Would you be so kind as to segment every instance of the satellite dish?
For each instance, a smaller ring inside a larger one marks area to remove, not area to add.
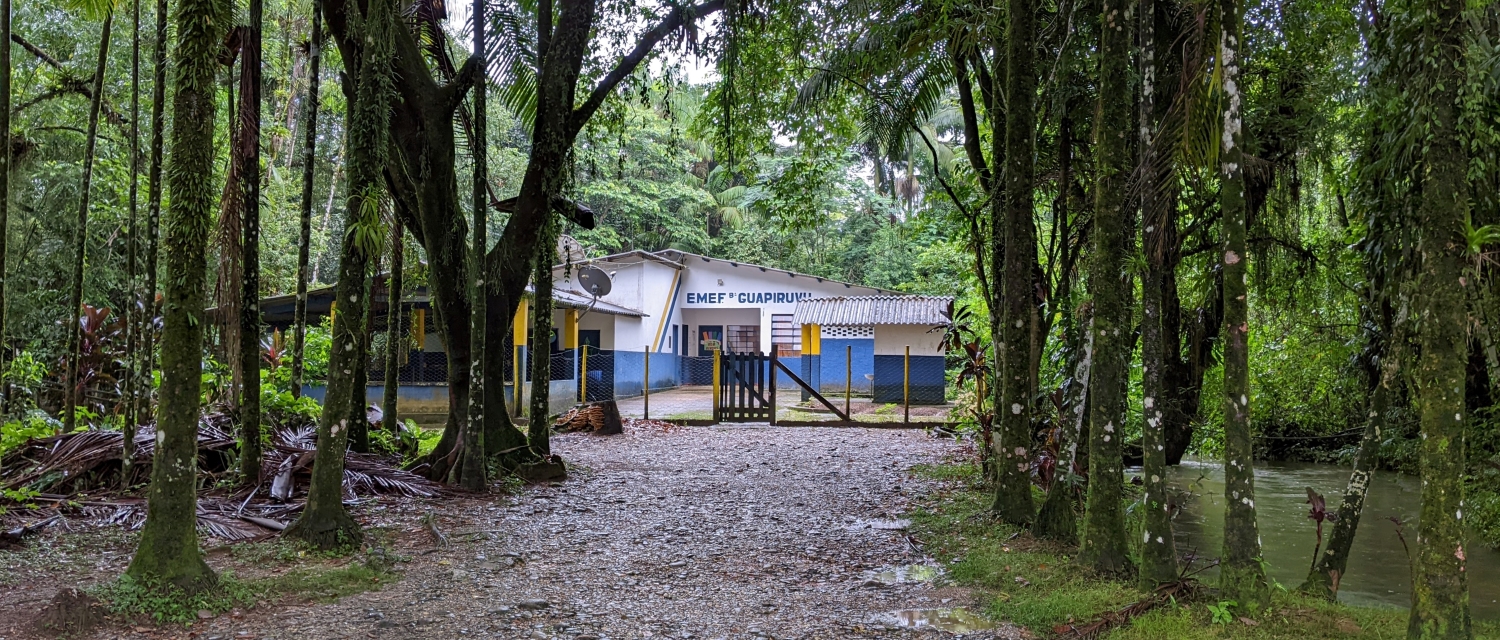
[[[612,283],[608,274],[598,267],[591,265],[586,265],[579,268],[577,275],[578,281],[585,291],[597,298],[607,295],[611,292]]]

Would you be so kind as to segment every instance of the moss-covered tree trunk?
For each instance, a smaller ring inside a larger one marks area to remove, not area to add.
[[[1373,388],[1364,430],[1354,460],[1350,478],[1327,544],[1315,560],[1314,565],[1300,590],[1331,599],[1336,597],[1338,584],[1347,567],[1349,555],[1361,517],[1363,505],[1375,470],[1383,428],[1388,419],[1388,414],[1398,396],[1398,366],[1395,358],[1385,354],[1381,359],[1379,378]]]
[[[178,40],[173,105],[172,166],[168,174],[171,197],[165,232],[167,274],[161,350],[162,372],[156,441],[145,525],[127,574],[141,580],[165,582],[192,592],[211,587],[217,579],[203,559],[196,532],[197,438],[200,405],[207,241],[215,203],[213,178],[216,56],[231,14],[229,4],[221,0],[179,0],[176,13]]]
[[[239,115],[245,165],[240,175],[243,208],[241,248],[242,270],[241,284],[239,360],[242,389],[239,407],[239,417],[241,430],[240,481],[252,485],[260,480],[262,452],[262,437],[260,395],[260,345],[261,319],[259,306],[260,166],[261,77],[263,0],[249,0],[249,25],[245,32],[241,72],[245,107]]]
[[[385,163],[392,81],[392,31],[397,28],[396,11],[391,0],[370,0],[366,13],[350,21],[358,44],[352,56],[345,57],[349,111],[347,118],[348,191],[345,232],[339,267],[339,279],[335,290],[338,310],[334,317],[327,394],[318,430],[318,443],[306,507],[297,521],[287,529],[286,535],[325,549],[360,543],[361,531],[342,505],[342,481],[347,444],[352,428],[367,421],[362,407],[365,391],[354,370],[366,359],[364,336],[368,302],[368,268],[370,260],[380,250],[382,230],[379,213]]]
[[[307,324],[306,307],[310,256],[312,211],[316,161],[317,117],[319,102],[320,68],[322,35],[322,2],[314,0],[308,49],[308,90],[304,107],[303,126],[304,134],[302,184],[300,207],[300,231],[298,245],[298,263],[293,332],[293,348],[290,386],[293,397],[301,397],[305,363],[305,344]]]
[[[384,426],[394,434],[399,429],[400,419],[398,414],[399,382],[399,372],[402,358],[406,356],[406,340],[403,316],[402,296],[404,289],[404,228],[398,219],[392,224],[391,241],[391,264],[388,282],[388,301],[384,363],[384,377],[382,407]]]
[[[1096,178],[1092,261],[1088,276],[1088,287],[1093,303],[1092,335],[1095,347],[1090,396],[1089,476],[1080,562],[1104,574],[1126,575],[1134,569],[1128,554],[1123,506],[1123,466],[1121,439],[1124,429],[1132,325],[1130,300],[1131,278],[1126,266],[1125,244],[1129,222],[1125,194],[1130,159],[1127,138],[1131,130],[1131,101],[1120,98],[1129,92],[1130,29],[1128,0],[1103,0],[1099,57],[1099,102],[1096,112]]]
[[[1163,318],[1163,300],[1169,216],[1163,215],[1157,197],[1159,169],[1153,163],[1167,159],[1153,150],[1156,112],[1155,0],[1139,0],[1137,15],[1140,26],[1139,40],[1140,88],[1138,113],[1139,123],[1139,156],[1143,167],[1140,193],[1146,266],[1142,288],[1142,317],[1141,336],[1143,403],[1142,445],[1144,478],[1140,585],[1143,590],[1153,590],[1158,586],[1178,579],[1178,565],[1172,529],[1172,519],[1166,496],[1167,461],[1161,400],[1165,354]]]
[[[999,384],[1004,402],[996,406],[998,433],[998,480],[993,509],[1001,520],[1014,524],[1027,524],[1034,520],[1035,508],[1031,493],[1031,403],[1032,384],[1031,351],[1035,311],[1032,265],[1036,254],[1036,237],[1033,219],[1034,125],[1035,74],[1033,64],[1035,8],[1032,0],[1008,0],[1007,64],[1006,161],[1005,173],[1004,270],[995,276],[1003,282],[1002,340],[997,350],[1000,357]]]
[[[92,82],[92,97],[90,102],[81,179],[79,189],[79,203],[74,234],[74,252],[69,302],[66,319],[68,334],[66,350],[65,400],[63,410],[63,432],[72,432],[76,427],[76,407],[83,400],[79,377],[81,338],[80,315],[83,303],[83,289],[91,186],[98,132],[98,125],[103,97],[103,84],[108,54],[113,15],[110,9],[105,16],[102,27],[96,67]]]
[[[1465,378],[1468,350],[1467,299],[1473,289],[1474,277],[1465,273],[1467,242],[1463,232],[1469,221],[1468,163],[1458,128],[1460,89],[1465,81],[1466,30],[1465,4],[1459,0],[1428,0],[1420,4],[1423,24],[1421,43],[1425,95],[1418,95],[1418,113],[1426,130],[1420,185],[1418,257],[1419,265],[1412,297],[1420,354],[1410,368],[1421,425],[1422,508],[1420,512],[1408,637],[1414,639],[1466,639],[1472,637],[1466,567],[1465,530],[1463,525],[1465,457]]]
[[[1225,520],[1220,585],[1223,597],[1253,610],[1267,603],[1269,593],[1261,561],[1261,549],[1254,502],[1253,452],[1250,425],[1246,227],[1248,210],[1246,206],[1239,79],[1242,12],[1239,0],[1221,0],[1220,62],[1222,66],[1223,97],[1220,196],[1224,245],[1221,266],[1224,278],[1223,415],[1224,430]]]
[[[483,369],[484,355],[489,346],[486,341],[487,301],[485,290],[488,273],[484,263],[488,246],[487,233],[488,192],[486,82],[480,81],[473,89],[474,140],[470,143],[473,156],[472,243],[469,251],[470,347],[470,366],[467,420],[463,432],[461,462],[454,467],[452,481],[472,491],[483,491],[487,483],[486,471],[484,408],[486,380]],[[474,0],[471,11],[474,54],[481,60],[486,60],[485,0]],[[516,379],[516,389],[520,388],[521,381]]]
[[[552,267],[557,254],[557,236],[560,224],[555,215],[549,215],[537,242],[532,276],[534,289],[530,345],[531,359],[531,393],[528,432],[529,449],[538,457],[550,455],[550,416],[551,342],[553,306],[552,287]],[[649,350],[642,357],[650,358]]]

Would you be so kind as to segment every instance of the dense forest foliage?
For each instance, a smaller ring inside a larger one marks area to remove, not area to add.
[[[11,30],[4,314],[7,446],[74,425],[117,430],[177,415],[188,430],[200,406],[284,409],[301,374],[269,373],[259,392],[260,350],[283,350],[255,321],[255,299],[336,283],[341,313],[332,325],[313,329],[305,376],[327,376],[331,393],[320,419],[320,468],[342,464],[342,437],[362,451],[364,360],[384,341],[360,338],[365,279],[389,266],[392,228],[403,234],[406,285],[429,284],[449,349],[454,412],[435,450],[419,461],[434,478],[483,489],[487,455],[526,465],[550,455],[544,435],[515,428],[496,387],[494,351],[538,263],[551,264],[556,235],[573,237],[589,255],[674,248],[898,291],[958,297],[950,363],[955,423],[983,443],[998,518],[1081,544],[1081,561],[1101,571],[1138,576],[1147,589],[1177,576],[1169,520],[1158,473],[1188,455],[1224,460],[1231,488],[1223,588],[1249,604],[1265,597],[1255,524],[1252,459],[1331,461],[1356,469],[1341,515],[1352,538],[1366,473],[1381,468],[1425,476],[1413,637],[1467,637],[1467,594],[1461,602],[1464,526],[1500,547],[1500,3],[1428,1],[1076,0],[659,3],[529,0],[450,7],[431,1],[180,0],[168,3],[79,2],[17,4]],[[1105,481],[1128,463],[1145,465],[1146,542],[1127,545],[1120,485]],[[356,533],[332,490],[295,533],[317,544]],[[1317,565],[1308,581],[1336,587],[1341,565]],[[1047,493],[1032,495],[1033,472],[1045,468]],[[188,324],[207,341],[171,336]]]

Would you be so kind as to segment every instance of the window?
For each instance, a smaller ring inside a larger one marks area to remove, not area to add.
[[[800,327],[794,324],[792,314],[772,314],[772,340],[773,350],[783,356],[796,356],[801,354],[801,334]]]
[[[727,350],[738,353],[758,353],[760,348],[760,342],[759,325],[729,325],[726,329]]]

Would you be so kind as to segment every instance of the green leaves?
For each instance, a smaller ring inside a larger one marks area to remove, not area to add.
[[[82,13],[87,18],[91,20],[101,20],[115,10],[120,5],[120,0],[67,0],[66,7]]]

